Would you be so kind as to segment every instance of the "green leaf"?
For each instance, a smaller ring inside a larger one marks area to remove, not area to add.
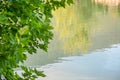
[[[24,71],[22,78],[16,73],[14,72],[14,68],[19,68],[17,67],[21,65],[18,63],[24,63],[27,57],[25,53],[28,52],[29,54],[33,54],[36,53],[37,49],[39,48],[47,52],[49,41],[52,39],[53,35],[52,31],[51,31],[53,28],[53,26],[51,26],[51,18],[53,17],[52,12],[52,10],[58,9],[60,7],[65,7],[67,3],[68,4],[70,5],[72,2],[73,4],[72,0],[31,0],[0,0],[0,49],[1,47],[0,52],[0,75],[3,75],[6,79],[7,80],[35,80],[35,79],[40,76],[43,77],[47,76],[41,71],[39,71],[35,69],[24,67],[26,66],[21,66],[21,67]]]

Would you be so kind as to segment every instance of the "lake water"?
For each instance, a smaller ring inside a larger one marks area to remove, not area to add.
[[[38,54],[32,55],[28,55],[29,57],[25,63],[26,64],[24,65],[37,67],[37,69],[43,70],[47,77],[43,78],[38,78],[38,80],[120,80],[120,4],[119,6],[120,1],[118,0],[73,0],[75,1],[74,5],[68,6],[64,9],[65,8],[61,8],[55,11],[53,11],[54,18],[52,20],[52,24],[54,27],[54,37],[50,44],[48,49],[48,53],[46,53],[40,50],[37,51]]]

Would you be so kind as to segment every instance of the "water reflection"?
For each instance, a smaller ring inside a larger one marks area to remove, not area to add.
[[[118,44],[120,43],[120,35],[119,37],[120,31],[120,10],[119,1],[115,0],[117,5],[111,4],[113,5],[107,5],[107,3],[110,4],[113,2],[109,3],[107,1],[109,0],[76,0],[75,4],[71,6],[67,6],[67,8],[66,9],[62,8],[58,9],[59,10],[53,12],[54,16],[54,18],[52,19],[54,27],[54,38],[49,46],[49,50],[47,51],[50,53],[44,53],[43,51],[39,50],[37,52],[41,54],[29,55],[28,54],[29,57],[27,61],[26,60],[25,65],[32,66],[44,66],[41,68],[45,71],[48,76],[42,80],[91,80],[119,80],[120,68],[119,70],[120,64],[120,56],[119,52],[120,48],[120,45],[117,45]],[[83,56],[79,56],[84,54],[85,53],[87,54]],[[117,46],[118,47],[113,46],[111,46],[116,44]],[[62,58],[65,57],[65,59]],[[106,1],[105,3],[103,2]]]
[[[120,2],[120,0],[92,0],[93,2],[105,5],[110,6],[119,6]]]
[[[76,0],[76,2],[74,5],[70,6],[69,5],[66,9],[62,8],[58,9],[57,11],[53,12],[54,16],[53,21],[55,27],[54,28],[54,35],[55,33],[54,40],[50,43],[48,54],[43,54],[45,53],[39,50],[37,52],[42,54],[38,54],[31,56],[29,55],[30,57],[25,64],[34,66],[39,65],[43,65],[48,63],[52,63],[57,59],[60,57],[68,56],[73,55],[80,55],[85,52],[88,53],[92,51],[95,51],[99,49],[103,49],[107,47],[110,47],[111,45],[120,43],[120,38],[119,33],[120,35],[119,29],[120,31],[120,25],[119,20],[120,22],[120,17],[118,13],[118,7],[107,7],[107,13],[106,10],[105,12],[106,8],[104,5],[95,4],[90,0]],[[46,58],[46,60],[43,59]]]
[[[98,5],[93,3],[92,1],[88,0],[77,0],[76,4],[72,6],[71,6],[66,9],[61,8],[54,12],[53,11],[54,16],[55,30],[55,34],[57,33],[58,37],[59,35],[59,40],[62,41],[62,45],[64,50],[65,51],[73,53],[75,53],[75,51],[85,52],[87,51],[93,46],[94,41],[93,37],[95,36],[98,37],[97,34],[98,35],[102,35],[104,32],[104,37],[105,35],[105,34],[109,34],[110,37],[111,33],[112,32],[116,31],[117,28],[118,29],[120,24],[119,23],[119,18],[118,11],[117,7],[107,7],[107,9],[106,10],[106,6],[102,5]],[[115,29],[110,30],[111,27]],[[112,39],[117,39],[115,38],[114,38],[111,36]],[[119,37],[118,35],[114,37]],[[119,31],[117,29],[118,32],[119,34]],[[101,37],[99,37],[99,38],[103,38]],[[98,46],[96,45],[94,45],[94,46]],[[114,18],[114,22],[113,20]],[[103,42],[105,42],[104,40]],[[97,4],[97,1],[96,2]],[[109,39],[108,40],[109,42]]]
[[[55,22],[55,32],[57,32],[59,36],[60,41],[62,41],[63,42],[63,49],[64,49],[64,51],[68,51],[70,52],[73,53],[75,51],[80,49],[81,51],[86,52],[89,46],[90,46],[90,43],[91,41],[90,42],[89,33],[90,33],[91,27],[90,24],[92,24],[93,22],[92,19],[90,19],[91,16],[89,11],[91,11],[90,9],[87,9],[88,6],[90,6],[87,3],[90,2],[85,0],[85,1],[82,0],[80,1],[77,1],[77,3],[74,5],[73,6],[67,7],[67,9],[63,9],[63,8],[61,8],[56,11],[53,13],[54,14],[54,22]],[[84,2],[83,5],[82,4],[78,4],[78,3],[81,3],[81,1]],[[80,7],[79,5],[81,5]],[[85,11],[85,12],[84,11]],[[68,15],[69,14],[69,15]]]
[[[120,61],[120,56],[119,52],[120,48],[120,45],[116,45],[117,47],[118,48],[113,48],[107,49],[107,51],[94,52],[90,54],[83,56],[85,57],[80,56],[68,57],[61,58],[63,59],[63,62],[61,63],[50,64],[42,67],[41,69],[43,69],[48,76],[45,78],[40,78],[40,80],[119,80],[120,78],[119,73],[120,75],[120,63],[119,65]]]

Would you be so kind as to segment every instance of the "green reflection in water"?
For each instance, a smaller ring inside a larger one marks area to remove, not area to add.
[[[25,65],[30,66],[37,66],[44,65],[56,62],[56,60],[60,59],[62,57],[67,57],[72,55],[77,56],[81,55],[82,54],[78,51],[87,52],[87,51],[90,53],[89,51],[95,52],[97,50],[95,49],[102,50],[100,49],[110,48],[110,46],[116,44],[120,43],[120,21],[120,17],[118,11],[118,6],[113,7],[95,3],[90,1],[91,0],[76,0],[76,3],[73,5],[66,8],[67,9],[62,8],[54,12],[53,11],[54,17],[54,19],[52,19],[55,27],[54,28],[55,35],[54,38],[49,46],[48,54],[43,54],[45,53],[39,50],[36,52],[41,54],[32,55],[28,55],[29,57],[25,63]],[[62,50],[61,48],[62,46]]]
[[[109,6],[97,3],[96,3],[92,0],[76,0],[74,5],[67,7],[67,9],[61,8],[54,12],[53,11],[54,16],[55,30],[55,34],[58,34],[59,36],[59,40],[63,41],[62,42],[62,44],[64,51],[73,53],[76,51],[79,51],[84,53],[87,52],[91,45],[92,45],[91,36],[96,34],[98,29],[100,28],[100,24],[98,24],[97,19],[98,21],[98,16],[102,16],[110,14],[113,18],[117,18],[118,16],[119,9],[118,8],[120,7],[116,6]]]

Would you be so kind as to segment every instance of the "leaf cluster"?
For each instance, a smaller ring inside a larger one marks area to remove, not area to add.
[[[29,80],[33,80],[38,77],[36,76],[40,76],[44,77],[44,74],[41,72],[37,72],[37,70],[35,69],[29,69],[25,67],[21,67],[25,72],[23,75],[24,78],[22,78],[16,73],[15,73],[13,69],[19,67],[20,67],[19,64],[21,62],[23,63],[26,59],[27,58],[26,54],[27,52],[31,54],[36,53],[36,49],[40,48],[41,49],[45,51],[47,51],[48,45],[51,38],[52,40],[53,34],[51,30],[54,28],[49,24],[51,23],[50,19],[52,18],[52,10],[55,10],[60,7],[65,7],[66,4],[70,4],[74,2],[71,0],[0,0],[0,73],[1,77],[3,75],[6,80],[19,80],[24,79]],[[35,74],[33,75],[32,73],[34,72]]]

